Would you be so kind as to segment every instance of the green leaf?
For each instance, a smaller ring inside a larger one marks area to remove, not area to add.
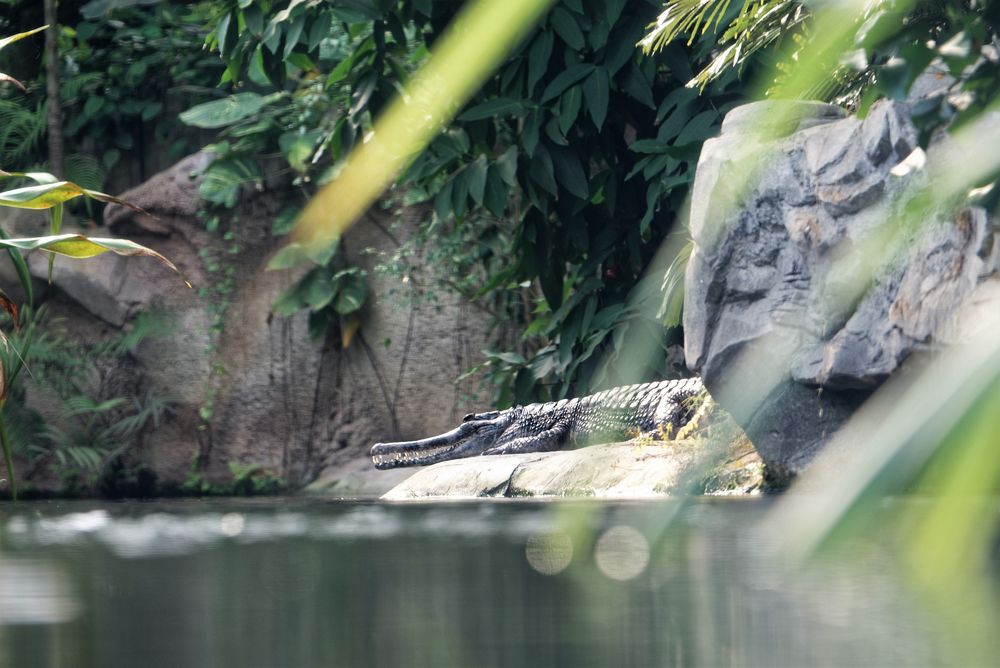
[[[651,153],[666,153],[669,149],[669,145],[657,139],[644,139],[636,141],[629,145],[629,150],[638,153],[648,154]]]
[[[610,81],[607,70],[599,66],[583,83],[583,90],[587,103],[589,113],[596,127],[600,132],[606,119],[609,103]]]
[[[558,191],[554,176],[554,168],[552,159],[549,153],[544,146],[539,145],[532,159],[529,169],[529,174],[532,180],[552,195],[556,195]]]
[[[459,121],[472,121],[485,119],[499,116],[516,115],[522,115],[525,110],[522,104],[518,101],[510,98],[501,97],[492,99],[472,107],[457,117]]]
[[[521,143],[527,155],[533,156],[537,147],[539,138],[539,132],[541,128],[542,115],[540,111],[536,110],[529,115],[524,125],[521,137]]]
[[[468,177],[468,191],[473,200],[478,206],[482,206],[487,179],[487,166],[486,157],[481,155],[467,167]]]
[[[336,285],[324,268],[318,268],[311,271],[302,279],[299,291],[300,296],[307,306],[314,311],[319,311],[332,302],[337,293]]]
[[[277,236],[285,235],[291,232],[294,226],[297,217],[301,210],[300,206],[294,205],[286,205],[276,216],[272,225],[272,235]]]
[[[295,267],[305,262],[308,258],[305,247],[298,243],[290,243],[277,251],[269,261],[266,268],[270,271],[287,269]]]
[[[564,136],[575,122],[580,110],[582,102],[582,90],[580,85],[570,87],[560,99],[559,124],[559,128]]]
[[[310,52],[316,48],[325,37],[329,34],[332,23],[332,14],[329,12],[323,12],[313,20],[309,28],[307,40],[307,47]]]
[[[88,97],[83,107],[83,112],[86,116],[91,117],[95,116],[103,107],[105,101],[103,97],[95,95]]]
[[[552,149],[552,157],[555,174],[559,181],[571,194],[586,201],[590,196],[587,178],[580,161],[575,152],[567,149]]]
[[[283,93],[277,93],[265,96],[250,92],[245,92],[229,96],[226,98],[197,105],[183,112],[179,116],[180,120],[186,124],[205,129],[213,129],[225,127],[258,113],[263,107],[281,97]]]
[[[539,101],[543,104],[563,93],[568,88],[589,75],[596,69],[594,65],[589,63],[579,63],[569,67],[554,78],[546,87]]]
[[[285,132],[279,138],[279,147],[284,154],[289,165],[298,172],[305,172],[308,168],[307,162],[311,157],[318,141],[322,134],[321,130],[315,130],[308,132]]]
[[[630,96],[651,109],[657,109],[653,99],[652,90],[649,82],[643,74],[640,68],[636,66],[632,66],[626,74],[623,88]]]
[[[285,46],[283,56],[287,60],[298,43],[304,29],[306,18],[306,13],[302,12],[295,17],[285,31]]]
[[[496,160],[495,165],[500,176],[508,186],[513,187],[516,185],[516,175],[517,167],[518,149],[516,145],[512,145]]]
[[[677,146],[703,140],[713,134],[715,130],[714,126],[718,116],[718,111],[711,109],[700,113],[693,117],[684,127],[678,136],[675,142]]]
[[[348,315],[361,309],[367,298],[368,291],[363,272],[355,268],[338,271],[333,277],[338,286],[337,295],[333,305],[335,311],[341,315]]]
[[[576,21],[570,13],[562,7],[558,6],[552,10],[550,17],[550,22],[556,32],[568,46],[577,51],[582,50],[585,46],[585,39]]]
[[[531,95],[537,82],[542,78],[548,68],[554,42],[554,34],[549,31],[541,31],[530,47],[528,54],[527,87],[528,95]]]
[[[496,165],[492,165],[488,170],[484,193],[483,203],[489,211],[498,217],[502,217],[506,209],[508,193],[507,187],[501,174]]]

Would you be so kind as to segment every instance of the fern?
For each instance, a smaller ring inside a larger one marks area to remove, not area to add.
[[[99,191],[103,189],[106,176],[97,159],[89,155],[76,153],[65,156],[64,161],[65,178],[85,188]]]
[[[0,98],[0,168],[22,165],[37,157],[42,140],[46,132],[46,113],[44,103],[39,102],[34,111],[24,107],[21,103],[7,99]]]
[[[105,83],[104,78],[104,74],[99,72],[83,72],[65,78],[61,81],[60,94],[64,104],[70,105],[83,102],[87,96],[93,93]]]

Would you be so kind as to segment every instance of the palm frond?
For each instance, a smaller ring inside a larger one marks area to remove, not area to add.
[[[798,27],[808,19],[809,13],[800,0],[746,0],[735,18],[728,24],[718,42],[720,48],[707,66],[698,73],[687,85],[703,88],[727,70],[742,66],[751,55],[776,42],[783,36],[794,33]],[[689,43],[710,29],[717,29],[729,12],[731,0],[677,0],[670,3],[650,27],[650,32],[639,43],[647,54],[652,54],[685,34]]]
[[[639,43],[646,54],[651,54],[663,49],[666,45],[683,35],[689,35],[689,44],[700,35],[708,31],[713,25],[717,28],[730,6],[733,0],[676,0],[669,3],[658,17],[656,22],[649,25],[650,31]]]

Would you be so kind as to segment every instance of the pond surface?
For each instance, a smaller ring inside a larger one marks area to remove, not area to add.
[[[756,528],[772,501],[765,499],[670,501],[650,503],[479,503],[402,505],[271,499],[112,503],[50,502],[7,504],[0,514],[0,666],[120,667],[473,666],[893,666],[956,665],[936,618],[908,593],[885,550],[868,544],[852,561],[840,559],[805,570],[786,568]]]

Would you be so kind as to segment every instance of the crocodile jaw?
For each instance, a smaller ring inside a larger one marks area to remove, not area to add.
[[[455,429],[437,436],[418,440],[375,444],[370,451],[376,469],[388,469],[400,467],[427,465],[447,460],[476,456],[491,448],[511,419],[503,414],[493,420],[468,420]]]

